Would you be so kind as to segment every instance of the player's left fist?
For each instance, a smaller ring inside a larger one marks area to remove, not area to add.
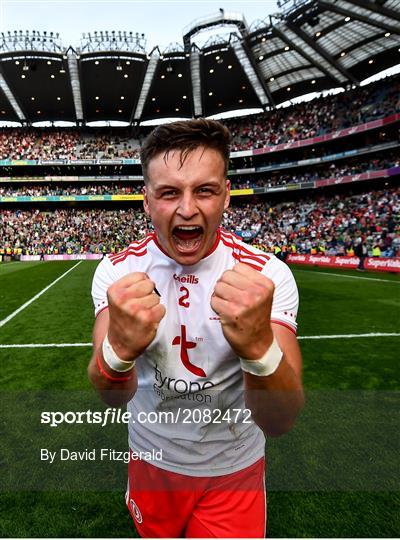
[[[274,290],[274,283],[258,271],[242,263],[238,263],[230,270],[225,271],[217,282],[211,300],[211,307],[220,316],[223,334],[237,355],[243,358],[256,360],[262,357],[273,341],[273,335],[270,323],[271,312]]]

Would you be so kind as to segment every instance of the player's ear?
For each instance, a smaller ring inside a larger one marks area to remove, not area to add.
[[[231,184],[229,179],[226,179],[226,192],[224,204],[224,208],[225,210],[228,208],[230,200],[230,194]]]
[[[145,213],[149,216],[150,216],[148,200],[147,191],[147,187],[145,186],[143,186],[142,191],[144,199],[143,201],[143,205]]]

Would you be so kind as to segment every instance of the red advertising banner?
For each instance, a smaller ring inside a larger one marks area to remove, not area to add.
[[[286,263],[299,264],[303,264],[327,267],[336,268],[357,268],[359,263],[359,258],[357,257],[319,255],[299,254],[289,254],[286,259]],[[375,271],[400,272],[400,258],[365,258],[364,267],[367,270]]]
[[[334,185],[348,183],[367,180],[371,179],[387,177],[391,176],[392,169],[382,169],[373,171],[369,171],[365,173],[361,173],[353,175],[347,175],[325,179],[316,181],[316,187],[322,187],[330,185]]]
[[[370,270],[379,271],[400,272],[400,258],[368,258],[365,262],[364,267]]]

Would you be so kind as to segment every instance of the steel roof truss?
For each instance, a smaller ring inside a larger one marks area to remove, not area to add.
[[[83,121],[83,111],[81,89],[80,80],[79,75],[78,62],[77,58],[75,54],[68,54],[68,66],[70,77],[71,84],[76,117],[78,121]]]
[[[8,85],[2,73],[0,73],[0,87],[2,90],[6,98],[9,102],[11,106],[20,120],[23,122],[27,119],[26,118],[19,105],[16,99]]]
[[[318,55],[322,57],[333,67],[343,75],[346,79],[354,84],[358,85],[359,81],[347,70],[329,54],[328,54],[326,50],[321,47],[305,32],[300,28],[288,21],[286,23],[288,27],[291,31],[297,35],[311,47]]]
[[[341,82],[336,78],[321,64],[314,58],[311,58],[311,56],[298,46],[278,28],[274,26],[274,31],[280,39],[286,43],[290,47],[293,49],[301,56],[311,65],[316,67],[330,79],[336,84],[334,85],[341,86]]]
[[[371,11],[388,18],[400,22],[400,15],[397,11],[387,8],[379,3],[374,3],[369,0],[346,0],[346,2],[354,5],[363,9]]]
[[[130,120],[140,121],[144,106],[146,102],[151,86],[152,81],[155,73],[159,57],[155,54],[152,54],[149,61],[141,90],[140,94],[134,114],[134,118]]]
[[[388,32],[396,34],[400,34],[400,29],[379,20],[370,18],[356,11],[349,10],[342,7],[336,4],[331,4],[326,2],[322,0],[318,0],[318,5],[323,8],[329,10],[333,11],[340,14],[344,16],[348,16],[352,18],[363,22],[369,25],[380,28]]]
[[[233,49],[237,57],[239,62],[242,67],[260,102],[263,106],[270,105],[269,100],[267,94],[262,85],[255,70],[254,69],[241,43],[236,39],[232,44]]]
[[[192,89],[193,101],[194,113],[195,117],[203,116],[203,111],[201,91],[201,77],[200,58],[200,54],[198,50],[192,50],[190,57],[190,65],[191,77]]]

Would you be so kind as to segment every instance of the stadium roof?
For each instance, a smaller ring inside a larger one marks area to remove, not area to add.
[[[221,10],[218,14],[195,21],[184,30],[183,44],[173,44],[163,52],[157,47],[149,52],[145,50],[144,35],[122,32],[96,32],[85,36],[79,48],[63,47],[57,34],[19,31],[3,33],[0,45],[0,121],[18,121],[28,124],[40,121],[70,121],[80,123],[117,120],[132,123],[156,118],[206,116],[233,110],[260,107],[266,109],[304,94],[340,87],[349,87],[400,62],[400,0],[280,0],[280,12],[248,25],[242,15]],[[203,46],[197,45],[196,38],[206,31],[214,34]]]

